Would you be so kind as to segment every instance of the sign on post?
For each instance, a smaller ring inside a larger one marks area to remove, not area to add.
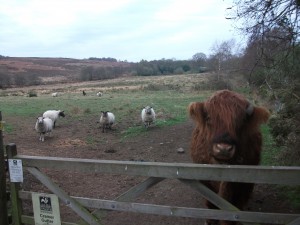
[[[23,173],[22,164],[22,160],[18,159],[8,159],[9,167],[10,181],[13,182],[23,182]]]
[[[51,194],[32,193],[32,201],[33,205],[34,217],[35,225],[61,225],[61,223],[59,205],[58,197],[56,195],[52,194]]]

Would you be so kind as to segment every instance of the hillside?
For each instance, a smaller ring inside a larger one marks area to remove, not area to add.
[[[84,69],[89,68],[97,69],[98,68],[128,68],[132,64],[125,62],[121,62],[107,61],[92,59],[81,59],[59,58],[41,58],[15,57],[2,57],[0,60],[0,83],[2,87],[13,85],[26,85],[45,84],[77,81],[80,75]]]

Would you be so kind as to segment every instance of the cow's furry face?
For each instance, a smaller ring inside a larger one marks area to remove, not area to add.
[[[217,92],[205,102],[195,102],[190,104],[189,111],[190,116],[196,121],[197,125],[198,136],[193,138],[197,138],[200,140],[193,140],[197,146],[206,146],[208,153],[218,161],[228,161],[235,157],[236,154],[241,143],[241,139],[245,138],[249,132],[251,133],[254,129],[258,130],[258,126],[263,122],[266,122],[269,116],[269,112],[263,108],[253,107],[242,95],[226,90]],[[207,142],[205,143],[196,143],[198,142]]]

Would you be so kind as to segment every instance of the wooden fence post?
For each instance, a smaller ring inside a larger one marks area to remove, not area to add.
[[[11,195],[12,213],[12,224],[15,225],[21,225],[22,206],[22,203],[20,199],[19,198],[18,193],[20,189],[20,183],[18,183],[10,182]],[[8,159],[12,159],[17,155],[17,151],[16,144],[12,143],[11,143],[6,146],[6,150],[8,158]]]
[[[4,151],[3,142],[3,136],[2,129],[3,131],[2,114],[0,110],[0,211],[2,215],[1,214],[0,221],[0,225],[8,225],[8,214],[7,207],[6,188],[6,180],[5,161]]]

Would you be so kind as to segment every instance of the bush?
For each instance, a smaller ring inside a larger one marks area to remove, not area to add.
[[[37,97],[37,93],[33,90],[30,90],[28,93],[28,97]]]
[[[279,156],[279,161],[281,161],[282,165],[287,165],[300,166],[300,139],[299,135],[300,131],[300,104],[291,100],[290,102],[285,104],[285,107],[269,120],[269,125],[271,128],[271,132],[278,146],[282,147],[282,150]]]
[[[197,83],[193,85],[192,89],[196,91],[211,90],[221,90],[225,89],[232,90],[232,86],[230,82],[229,83],[229,78],[227,81],[225,78],[221,77],[218,79],[215,75],[211,75],[208,80],[207,82],[203,82]]]

